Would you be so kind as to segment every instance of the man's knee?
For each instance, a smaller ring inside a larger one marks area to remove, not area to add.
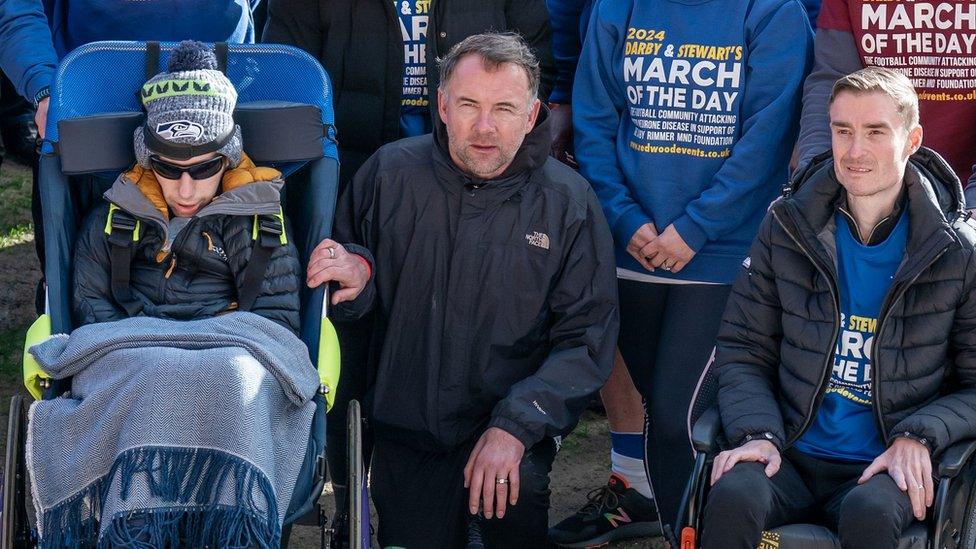
[[[838,531],[843,547],[895,547],[902,531],[912,521],[911,506],[907,495],[897,488],[893,480],[886,474],[878,474],[867,482],[852,489],[843,500],[839,512]]]
[[[738,517],[737,520],[742,520],[757,524],[762,527],[771,504],[772,496],[770,482],[764,471],[764,464],[747,462],[736,464],[731,470],[724,474],[710,490],[706,506],[705,517]]]

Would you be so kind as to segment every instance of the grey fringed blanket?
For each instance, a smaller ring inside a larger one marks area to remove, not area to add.
[[[199,321],[172,321],[143,317],[81,327],[70,336],[57,336],[30,349],[45,371],[57,379],[73,376],[70,394],[31,405],[27,442],[27,458],[43,547],[111,546],[174,547],[278,547],[283,519],[307,450],[318,379],[304,344],[285,328],[252,313],[236,313]]]

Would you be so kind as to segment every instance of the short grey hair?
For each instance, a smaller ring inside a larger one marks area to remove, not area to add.
[[[492,72],[498,69],[503,63],[513,63],[525,71],[528,82],[528,86],[533,98],[538,96],[540,77],[540,66],[538,60],[526,42],[518,34],[508,32],[504,33],[489,33],[473,35],[468,37],[456,45],[443,57],[438,59],[440,71],[440,82],[439,87],[443,88],[453,75],[459,61],[464,57],[470,54],[475,54],[481,57],[486,71]]]
[[[845,91],[858,95],[876,92],[881,93],[889,97],[894,101],[897,110],[903,117],[906,129],[911,130],[919,125],[919,104],[918,97],[913,85],[906,75],[897,71],[881,67],[869,66],[841,78],[835,82],[829,99],[828,106],[832,105],[838,95]]]

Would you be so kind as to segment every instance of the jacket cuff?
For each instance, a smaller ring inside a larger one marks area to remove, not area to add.
[[[673,223],[675,229],[687,245],[696,253],[704,246],[708,239],[703,229],[686,214],[684,214]]]
[[[531,431],[525,428],[516,422],[508,418],[500,416],[493,416],[488,425],[487,428],[495,427],[505,431],[513,436],[520,441],[527,450],[540,440],[540,437],[535,436]]]
[[[49,86],[45,86],[39,90],[33,95],[32,100],[32,105],[36,108],[41,101],[46,98],[50,98],[51,91]]]
[[[635,204],[620,216],[613,228],[613,235],[618,245],[626,247],[638,229],[645,224],[652,223],[652,219],[644,213],[639,206]]]

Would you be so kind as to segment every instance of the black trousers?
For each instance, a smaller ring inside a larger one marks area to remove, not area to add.
[[[621,325],[618,346],[638,391],[643,397],[646,414],[646,451],[645,464],[663,524],[674,524],[686,482],[693,468],[693,454],[688,429],[688,413],[697,384],[712,355],[719,324],[731,287],[726,285],[689,284],[685,285],[648,283],[620,280],[618,284],[620,305]]]
[[[759,545],[762,531],[793,523],[816,523],[828,526],[839,534],[842,547],[853,549],[896,549],[901,531],[914,520],[909,496],[900,490],[889,475],[882,473],[876,475],[861,486],[856,482],[869,463],[845,463],[820,460],[789,449],[785,454],[780,471],[770,479],[765,475],[764,465],[752,462],[737,464],[714,485],[709,494],[703,518],[702,549],[723,548],[754,549]]]
[[[468,490],[463,487],[463,471],[476,439],[455,450],[447,452],[423,451],[376,435],[371,473],[371,494],[379,519],[378,540],[382,547],[404,547],[410,549],[444,548],[449,549],[466,547],[468,522],[472,519],[468,511]],[[549,477],[556,450],[553,439],[546,439],[526,451],[520,466],[520,491],[517,505],[508,507],[503,519],[482,520],[482,534],[486,547],[504,549],[538,549],[546,546],[550,492]]]

